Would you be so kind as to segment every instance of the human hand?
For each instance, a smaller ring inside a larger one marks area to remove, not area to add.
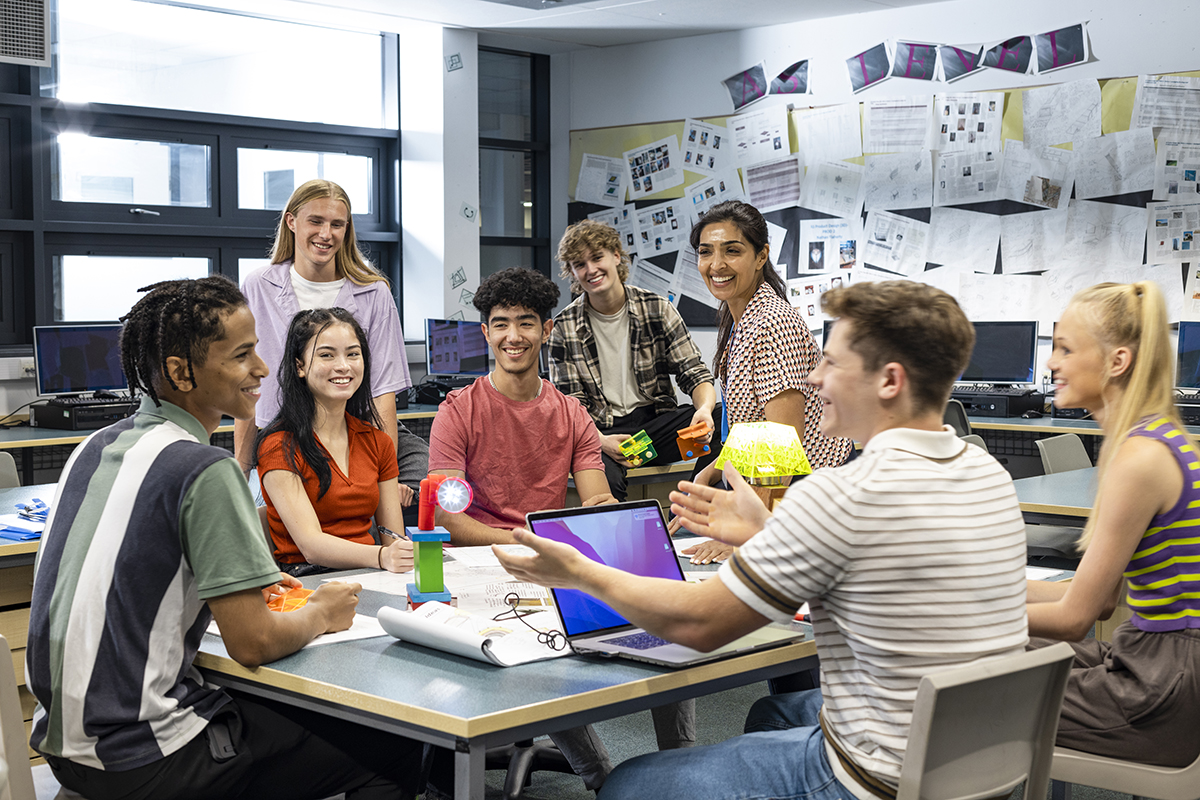
[[[627,434],[600,435],[602,452],[610,457],[620,465],[626,467],[632,467],[632,465],[624,456],[621,452],[619,445],[631,437]]]
[[[582,501],[581,506],[586,507],[613,504],[618,502],[614,496],[608,493],[604,493],[594,496]]]
[[[401,506],[404,507],[410,506],[414,501],[416,495],[413,489],[404,483],[398,483],[399,497]]]
[[[322,614],[325,623],[324,632],[330,633],[348,629],[353,623],[355,613],[359,600],[358,596],[362,589],[359,583],[334,581],[322,584],[309,598],[305,608],[315,608]]]
[[[678,491],[670,493],[671,511],[694,533],[736,546],[742,545],[762,528],[770,514],[760,498],[731,465],[726,464],[724,475],[732,491],[723,491],[702,483],[680,482]]]
[[[406,572],[412,570],[415,559],[413,545],[411,541],[405,538],[394,538],[391,543],[383,547],[380,553],[379,561],[385,570],[395,573]]]
[[[734,550],[733,546],[714,540],[708,540],[683,550],[680,554],[690,557],[691,564],[708,564],[714,561],[725,561]]]
[[[695,425],[702,422],[708,426],[709,431],[705,436],[696,437],[696,441],[703,444],[708,443],[711,441],[715,427],[714,419],[710,410],[703,408],[698,408],[694,414],[691,421],[691,425]]]
[[[533,556],[509,553],[496,545],[491,546],[501,564],[515,579],[553,588],[572,588],[576,586],[575,573],[582,564],[592,563],[571,546],[538,536],[523,528],[517,528],[511,532],[515,542],[536,551]]]
[[[281,572],[280,577],[278,582],[269,586],[265,587],[261,590],[264,598],[265,602],[269,603],[275,598],[286,594],[290,589],[297,588],[302,588],[301,582],[293,576]]]

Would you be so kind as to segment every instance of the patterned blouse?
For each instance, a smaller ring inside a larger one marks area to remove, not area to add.
[[[852,440],[824,436],[820,433],[823,405],[814,387],[806,382],[807,375],[821,362],[821,352],[799,313],[783,299],[764,281],[751,298],[727,345],[727,373],[721,389],[729,423],[765,421],[765,405],[775,396],[788,389],[800,390],[805,396],[805,428],[801,440],[813,469],[841,465],[852,449]]]

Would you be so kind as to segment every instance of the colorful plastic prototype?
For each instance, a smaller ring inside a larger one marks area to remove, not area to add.
[[[712,427],[702,421],[683,429],[677,431],[677,444],[682,460],[689,460],[711,453],[711,448],[709,444],[698,442],[699,439],[711,433]]]
[[[288,612],[296,610],[304,606],[314,591],[300,587],[292,587],[283,593],[274,595],[268,603],[268,608],[273,611],[280,612]]]
[[[434,525],[434,511],[437,506],[450,513],[463,513],[472,503],[472,490],[464,479],[441,475],[430,475],[421,481],[418,510],[418,526],[405,528],[407,535],[413,543],[415,560],[415,582],[407,584],[407,591],[410,607],[415,608],[426,602],[435,601],[449,603],[452,598],[451,592],[445,587],[442,554],[443,543],[450,541],[450,533],[443,527]]]
[[[657,454],[652,445],[652,441],[645,430],[641,430],[619,444],[620,453],[635,467],[639,466],[656,458]]]

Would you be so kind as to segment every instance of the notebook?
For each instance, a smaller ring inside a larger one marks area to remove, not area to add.
[[[681,581],[685,579],[670,538],[661,508],[654,499],[609,505],[531,513],[526,516],[528,528],[538,536],[569,544],[592,560],[639,575]],[[578,590],[551,589],[556,609],[568,641],[576,652],[629,659],[672,667],[688,666],[804,639],[807,633],[798,626],[767,626],[707,653],[662,640],[633,625],[605,603]]]

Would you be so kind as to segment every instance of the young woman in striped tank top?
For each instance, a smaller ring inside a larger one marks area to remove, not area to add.
[[[1173,402],[1173,349],[1168,332],[1165,302],[1156,283],[1145,281],[1132,284],[1099,284],[1075,295],[1057,326],[1049,366],[1054,375],[1057,407],[1086,407],[1102,427],[1106,439],[1100,454],[1097,499],[1079,544],[1084,554],[1072,583],[1028,582],[1029,631],[1035,647],[1056,639],[1071,641],[1077,652],[1058,733],[1058,745],[1115,758],[1167,766],[1183,766],[1194,761],[1200,751],[1200,575],[1200,448],[1184,432]],[[1083,639],[1097,620],[1109,617],[1123,595],[1134,615],[1113,633],[1111,644]]]

